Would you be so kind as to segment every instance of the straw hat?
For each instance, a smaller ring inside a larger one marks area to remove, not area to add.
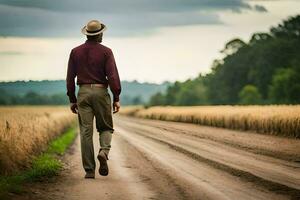
[[[92,36],[97,35],[105,31],[106,30],[106,26],[97,20],[92,20],[88,22],[87,25],[82,28],[81,31],[84,35],[87,35]]]

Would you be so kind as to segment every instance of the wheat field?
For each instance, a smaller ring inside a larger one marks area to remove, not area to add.
[[[8,174],[14,171],[28,167],[33,157],[47,148],[49,141],[62,133],[75,122],[75,115],[70,112],[68,107],[62,106],[10,106],[8,107],[0,107],[0,174]]]
[[[287,137],[300,138],[300,105],[279,105],[257,106],[230,106],[200,106],[178,107],[169,106],[161,107],[158,106],[145,109],[136,106],[124,108],[122,109],[121,114],[144,118],[163,120],[169,121],[184,122],[219,127],[233,129],[254,131],[260,133],[284,136]]]

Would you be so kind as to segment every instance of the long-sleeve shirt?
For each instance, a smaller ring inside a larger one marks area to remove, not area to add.
[[[113,101],[119,101],[119,96],[121,92],[121,85],[117,67],[115,61],[114,56],[111,49],[95,41],[91,41],[87,40],[85,43],[73,49],[70,54],[68,65],[67,75],[66,80],[67,90],[67,94],[71,103],[76,103],[77,99],[75,93],[75,78],[77,75],[77,85],[86,84],[93,84],[97,83],[104,84],[109,87],[113,95]]]

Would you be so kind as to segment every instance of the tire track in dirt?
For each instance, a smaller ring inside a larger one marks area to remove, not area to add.
[[[196,138],[182,137],[178,141],[175,137],[177,136],[172,133],[167,131],[163,131],[157,132],[156,127],[144,127],[133,123],[129,123],[123,122],[122,125],[137,131],[141,134],[145,136],[152,135],[152,139],[156,139],[161,142],[167,141],[169,145],[175,144],[176,147],[187,150],[204,158],[230,167],[242,171],[249,171],[254,175],[261,178],[266,179],[272,182],[283,184],[299,190],[300,186],[300,164],[291,162],[284,161],[264,156],[254,154],[250,153],[224,145],[217,144],[208,140],[200,140]]]
[[[292,139],[269,135],[258,134],[258,133],[233,130],[207,126],[185,123],[180,122],[162,121],[149,119],[145,119],[130,117],[118,116],[122,121],[129,122],[133,120],[138,124],[150,127],[154,127],[163,131],[173,132],[174,134],[191,136],[196,137],[201,139],[205,139],[224,144],[237,148],[238,148],[254,153],[273,157],[288,161],[300,162],[300,144],[299,140]]]
[[[148,184],[154,194],[151,199],[168,199],[171,195],[173,199],[179,199],[177,200],[186,199],[194,199],[191,195],[186,193],[182,186],[176,183],[176,179],[166,172],[156,163],[147,155],[133,145],[122,136],[116,136],[113,138],[118,140],[117,145],[121,145],[121,151],[125,154],[130,155],[126,157],[126,163],[127,163],[125,167],[133,169],[134,173],[141,178],[141,182]]]

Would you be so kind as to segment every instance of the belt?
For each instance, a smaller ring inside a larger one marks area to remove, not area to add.
[[[102,84],[96,83],[98,84],[81,84],[80,87],[84,86],[85,87],[90,87],[90,88],[94,87],[107,88],[107,85],[106,84]]]

